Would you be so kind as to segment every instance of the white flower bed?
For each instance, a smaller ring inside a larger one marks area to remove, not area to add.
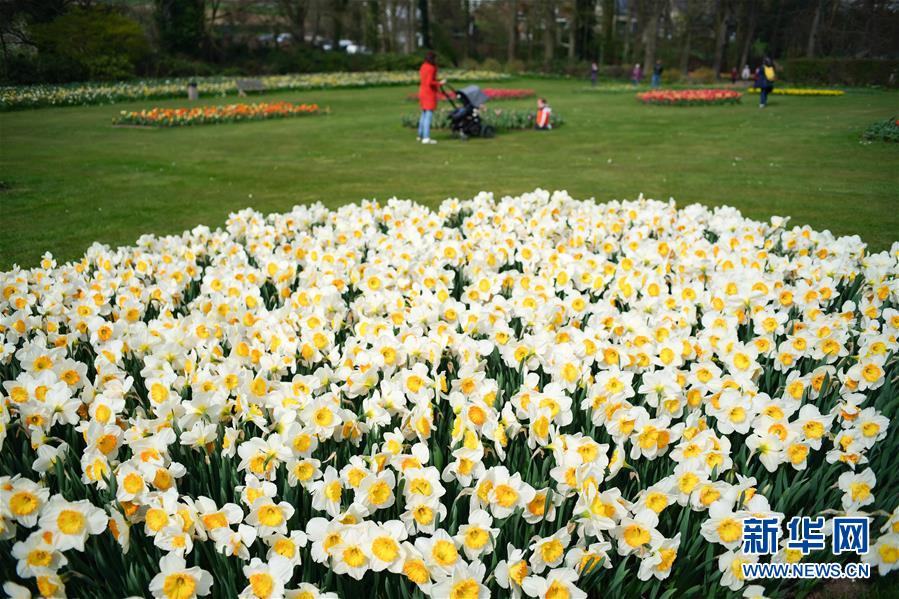
[[[267,216],[247,209],[231,216],[224,231],[202,227],[171,237],[143,236],[133,248],[91,247],[81,261],[59,266],[48,254],[38,268],[0,273],[0,424],[0,559],[9,594],[22,585],[50,596],[221,596],[266,597],[350,596],[517,597],[649,596],[783,593],[797,590],[795,582],[746,587],[740,565],[760,559],[741,552],[742,521],[751,516],[870,515],[871,551],[860,558],[882,575],[899,566],[899,475],[893,463],[899,441],[890,421],[897,413],[898,247],[870,256],[860,239],[743,218],[736,210],[650,201],[594,203],[540,190],[520,197],[444,201],[437,213],[408,201],[366,202],[329,211],[317,204]],[[852,554],[804,556],[782,545],[760,561],[853,561]]]

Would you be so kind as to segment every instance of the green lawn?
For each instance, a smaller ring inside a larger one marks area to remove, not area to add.
[[[94,240],[116,245],[132,243],[142,233],[174,234],[199,224],[222,225],[229,212],[248,206],[267,212],[286,210],[295,204],[320,200],[330,207],[365,198],[410,198],[434,207],[446,197],[469,197],[480,189],[511,195],[537,188],[566,189],[575,197],[603,200],[633,198],[640,193],[658,199],[675,198],[682,206],[693,202],[733,205],[755,219],[788,214],[798,223],[843,234],[859,234],[877,251],[899,239],[899,147],[883,144],[861,145],[858,134],[871,122],[897,113],[899,97],[895,92],[852,91],[841,97],[772,97],[768,110],[758,110],[754,96],[745,97],[743,105],[679,108],[642,106],[631,93],[591,92],[579,81],[524,79],[500,83],[506,87],[534,87],[566,119],[566,126],[548,133],[527,131],[504,134],[492,140],[455,141],[438,132],[439,145],[424,147],[414,142],[414,131],[399,126],[399,116],[417,107],[404,99],[413,87],[273,93],[264,98],[314,102],[331,107],[330,116],[164,130],[119,129],[109,125],[120,109],[186,105],[186,100],[154,101],[79,108],[44,109],[0,114],[0,268],[34,264],[47,249],[63,260],[79,257]],[[531,107],[533,100],[492,103],[492,107]],[[214,97],[209,103],[234,102]]]

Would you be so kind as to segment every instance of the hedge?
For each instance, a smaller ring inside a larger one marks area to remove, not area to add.
[[[778,61],[781,67],[783,78],[793,83],[808,84],[822,83],[832,85],[860,86],[877,85],[899,87],[899,60],[871,59],[853,59],[821,58],[819,59],[789,59]]]

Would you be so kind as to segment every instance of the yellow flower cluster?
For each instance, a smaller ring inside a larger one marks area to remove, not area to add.
[[[231,215],[224,230],[200,227],[173,237],[144,236],[132,247],[92,246],[80,261],[59,265],[48,253],[36,268],[0,273],[0,444],[0,552],[20,578],[5,585],[9,594],[35,589],[46,597],[83,596],[83,581],[102,580],[108,595],[146,594],[173,599],[215,594],[261,599],[354,596],[409,596],[417,589],[429,597],[585,597],[588,590],[604,589],[612,596],[648,596],[654,587],[687,589],[703,571],[713,594],[742,590],[759,597],[766,589],[745,583],[740,565],[760,559],[740,551],[745,518],[838,513],[872,517],[872,550],[862,558],[885,574],[899,567],[899,514],[889,415],[894,414],[899,326],[899,246],[870,256],[858,238],[750,220],[734,210],[640,200],[599,204],[539,190],[514,198],[482,193],[468,201],[446,200],[436,213],[408,201],[366,202],[330,211],[318,204],[266,216],[248,209]],[[803,555],[782,545],[772,559],[793,562]]]
[[[845,92],[841,90],[831,89],[797,88],[784,88],[775,86],[771,93],[775,95],[802,96],[842,96]],[[760,92],[759,88],[754,88],[754,87],[747,90],[751,93],[758,93]]]

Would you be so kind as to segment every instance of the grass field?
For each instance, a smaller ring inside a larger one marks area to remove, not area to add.
[[[499,86],[536,88],[566,120],[566,126],[548,133],[527,131],[505,134],[491,140],[456,141],[438,132],[439,145],[426,147],[414,143],[414,131],[400,127],[400,115],[417,107],[404,99],[413,87],[273,93],[263,98],[319,103],[332,109],[329,116],[165,130],[111,128],[111,118],[124,109],[186,105],[185,99],[75,108],[44,109],[0,114],[0,268],[34,265],[48,249],[60,259],[77,258],[94,240],[115,245],[130,244],[142,233],[173,234],[200,224],[222,225],[229,212],[249,206],[265,212],[285,210],[295,204],[319,200],[329,206],[371,198],[407,197],[434,207],[446,197],[468,197],[482,189],[510,195],[537,188],[566,189],[575,197],[603,200],[634,198],[640,193],[658,199],[674,198],[681,205],[696,202],[733,205],[755,219],[790,214],[794,222],[843,234],[859,234],[878,251],[899,239],[899,148],[885,144],[861,145],[858,134],[871,122],[896,114],[899,98],[895,92],[851,91],[842,97],[771,97],[769,109],[759,110],[754,97],[746,96],[742,105],[683,108],[641,106],[630,92],[594,92],[576,81],[523,79],[504,82]],[[493,108],[533,106],[533,100],[493,103]],[[209,98],[206,103],[234,102],[234,98]]]

